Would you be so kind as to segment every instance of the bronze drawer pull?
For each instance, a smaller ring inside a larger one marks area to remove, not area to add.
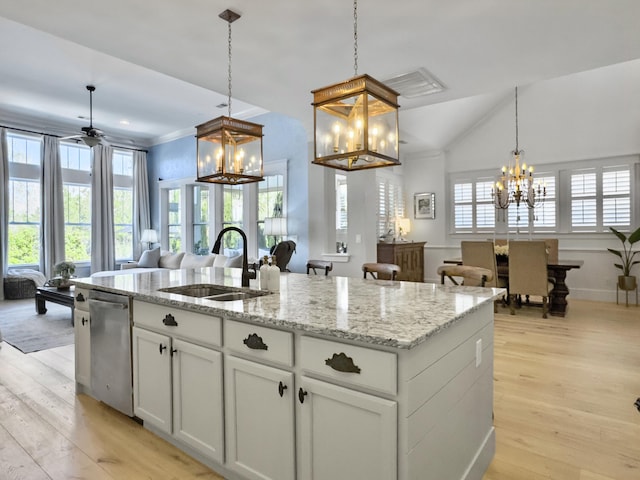
[[[178,326],[178,325],[173,315],[168,313],[162,321],[165,326]]]
[[[78,293],[76,297],[76,301],[80,302],[84,302],[85,300],[84,295],[82,293]]]
[[[345,353],[341,352],[340,354],[335,354],[335,352],[331,358],[325,360],[325,364],[337,371],[348,373],[353,373],[360,374],[361,370],[358,366],[355,365],[352,358],[347,356]]]
[[[281,398],[284,394],[284,389],[285,391],[288,387],[281,381],[280,380],[278,387],[278,392]]]
[[[251,349],[255,349],[268,350],[268,346],[264,343],[262,338],[255,333],[248,335],[248,337],[242,341],[247,347]]]

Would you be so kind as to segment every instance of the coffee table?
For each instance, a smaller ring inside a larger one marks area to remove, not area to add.
[[[72,286],[68,289],[60,290],[56,287],[48,287],[45,286],[41,287],[37,287],[35,297],[36,312],[39,314],[45,314],[47,311],[45,303],[47,301],[66,306],[71,308],[71,320],[73,326],[74,296],[74,286]]]

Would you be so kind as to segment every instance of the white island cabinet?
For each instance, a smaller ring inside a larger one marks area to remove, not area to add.
[[[503,290],[474,287],[450,287],[409,282],[282,274],[280,292],[225,302],[166,292],[166,287],[207,284],[242,290],[240,274],[232,269],[209,269],[81,279],[76,283],[83,286],[132,296],[134,413],[144,421],[144,426],[189,453],[229,480],[354,480],[481,480],[495,452],[495,432],[492,422],[493,398],[493,300],[503,294]]]
[[[223,462],[222,354],[208,346],[220,346],[220,319],[176,309],[135,301],[133,309],[134,323],[132,339],[133,351],[134,414],[144,420],[145,424],[174,437],[214,461]],[[192,339],[207,346],[194,344]]]
[[[88,290],[76,288],[74,293],[75,297],[74,316],[74,333],[75,355],[75,378],[78,391],[89,391],[91,384],[91,359],[90,355],[91,351],[90,340],[90,315],[88,301]]]

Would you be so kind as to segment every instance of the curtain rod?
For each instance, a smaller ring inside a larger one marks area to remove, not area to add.
[[[0,125],[0,128],[6,128],[11,130],[39,135],[45,135],[52,136],[58,138],[63,138],[59,135],[52,134],[30,130],[4,125]],[[149,151],[145,149],[134,148],[116,145],[113,145],[115,148],[128,150],[133,151],[140,151],[146,153]]]

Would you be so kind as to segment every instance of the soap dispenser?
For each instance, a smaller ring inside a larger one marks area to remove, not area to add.
[[[269,268],[268,255],[264,255],[262,265],[260,266],[259,273],[260,278],[259,282],[261,290],[265,290],[269,289],[269,285],[268,281],[269,275]]]
[[[280,270],[276,262],[276,257],[274,254],[271,258],[271,265],[267,268],[269,268],[268,273],[268,288],[270,291],[277,292],[280,290]]]

